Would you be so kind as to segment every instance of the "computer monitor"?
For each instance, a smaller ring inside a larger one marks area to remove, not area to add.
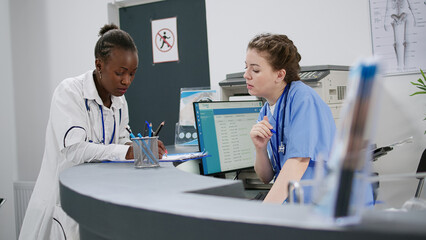
[[[257,121],[262,105],[262,100],[257,100],[253,101],[232,101],[202,102],[194,102],[194,111],[198,135],[198,140],[200,151],[207,151],[208,155],[202,159],[202,174],[207,175],[211,175],[253,167],[255,159],[255,149],[249,135],[251,128]]]

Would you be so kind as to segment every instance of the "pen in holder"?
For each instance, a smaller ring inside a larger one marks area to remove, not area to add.
[[[159,167],[158,154],[158,136],[153,136],[155,137],[141,137],[133,138],[131,139],[133,143],[134,163],[135,168],[146,168]]]

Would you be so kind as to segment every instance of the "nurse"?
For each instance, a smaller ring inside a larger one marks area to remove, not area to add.
[[[254,37],[249,43],[246,54],[246,70],[244,75],[249,93],[252,95],[265,98],[266,102],[259,115],[258,123],[253,126],[250,133],[251,138],[256,150],[255,170],[258,176],[265,184],[274,179],[274,183],[263,202],[282,203],[288,198],[287,186],[290,180],[298,181],[302,179],[312,179],[318,154],[327,157],[331,149],[335,131],[335,123],[330,108],[313,89],[300,81],[299,74],[300,68],[299,63],[301,57],[292,41],[285,35],[263,34]],[[304,187],[305,202],[311,202],[311,193],[310,188]]]
[[[99,160],[121,160],[133,158],[133,151],[126,127],[129,122],[128,107],[124,95],[134,79],[138,66],[138,51],[133,40],[129,34],[121,30],[116,25],[112,24],[103,26],[99,33],[100,37],[95,45],[95,69],[76,77],[64,79],[54,91],[46,134],[45,150],[41,169],[23,221],[19,239],[79,239],[78,224],[63,211],[60,204],[58,175],[65,169],[78,164]],[[164,144],[159,140],[159,158],[165,153]]]

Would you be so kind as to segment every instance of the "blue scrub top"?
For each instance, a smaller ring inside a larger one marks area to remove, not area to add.
[[[302,177],[302,180],[307,179],[312,179],[314,176],[314,170],[315,162],[320,154],[327,160],[331,149],[336,129],[334,120],[331,111],[329,107],[312,88],[300,81],[295,81],[291,83],[286,102],[285,97],[280,98],[281,104],[276,103],[276,108],[273,114],[270,111],[269,103],[264,104],[259,116],[260,122],[266,114],[270,123],[276,132],[271,138],[267,148],[270,159],[276,178],[287,159],[298,157],[310,158],[309,166]],[[311,203],[311,187],[304,187],[305,203]],[[280,153],[276,162],[274,155],[277,154],[278,148],[281,143],[282,138],[285,146],[285,153]],[[285,108],[284,131],[284,136],[281,136],[283,125],[283,112]],[[278,110],[280,112],[278,120],[277,118]],[[276,137],[278,133],[278,144]],[[276,109],[278,105],[280,109]]]

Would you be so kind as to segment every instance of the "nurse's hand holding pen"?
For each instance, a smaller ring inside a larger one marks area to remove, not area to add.
[[[257,151],[260,150],[265,150],[266,152],[266,147],[269,140],[272,136],[273,134],[271,131],[274,127],[270,124],[267,116],[264,116],[263,120],[259,122],[253,126],[250,132],[250,136]]]
[[[256,149],[256,155],[255,170],[260,180],[266,184],[270,182],[274,175],[267,151],[267,144],[273,134],[271,131],[274,127],[270,124],[267,116],[264,116],[263,120],[259,122],[253,126],[250,132],[250,136],[254,145]]]

